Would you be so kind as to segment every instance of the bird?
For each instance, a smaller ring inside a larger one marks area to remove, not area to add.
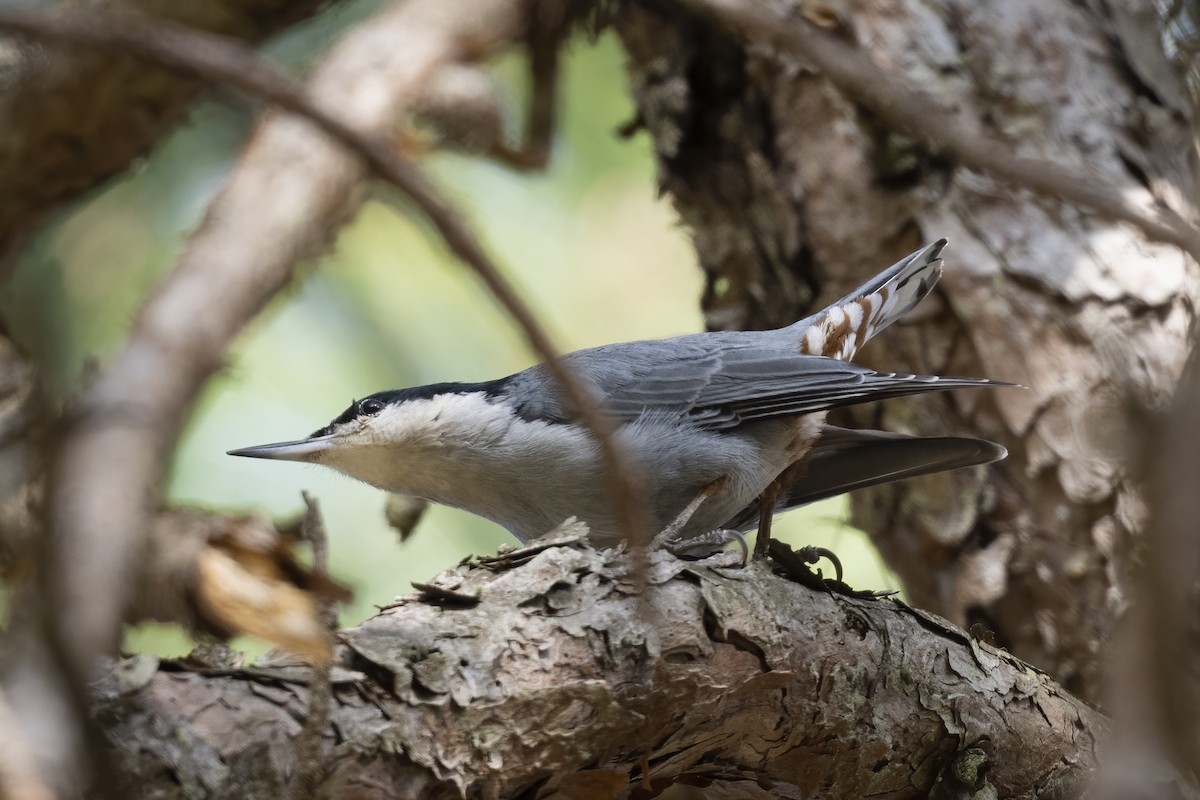
[[[1005,447],[987,440],[956,436],[922,437],[893,432],[842,428],[826,423],[827,411],[843,406],[938,391],[1014,386],[1000,381],[878,371],[850,362],[868,340],[903,316],[929,294],[942,274],[944,238],[912,253],[823,310],[783,328],[761,331],[719,331],[599,346],[570,353],[561,360],[615,423],[614,444],[637,465],[649,524],[657,531],[673,526],[672,539],[685,545],[718,530],[747,531],[776,513],[859,488],[950,469],[989,463],[1006,457]],[[543,363],[505,377],[477,383],[440,383],[375,393],[354,402],[328,424],[303,439],[231,450],[229,455],[320,464],[384,490],[466,510],[501,525],[523,543],[543,535],[573,516],[587,524],[594,545],[614,545],[624,537],[597,442],[572,411],[563,390]]]

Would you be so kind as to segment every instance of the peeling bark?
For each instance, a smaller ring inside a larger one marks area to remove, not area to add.
[[[842,797],[925,797],[948,782],[1005,797],[1054,797],[1077,792],[1094,766],[1093,747],[1103,725],[1101,717],[1043,675],[941,620],[894,601],[855,600],[809,590],[770,573],[761,563],[745,569],[706,566],[657,555],[644,593],[634,588],[627,556],[567,541],[512,569],[460,567],[435,578],[435,586],[480,600],[473,606],[408,598],[341,636],[340,664],[333,669],[334,702],[321,744],[321,797],[587,797],[650,796],[673,782],[720,785],[723,796]],[[135,785],[156,797],[240,797],[252,793],[277,796],[294,770],[311,674],[307,667],[282,665],[257,668],[187,665],[138,657],[119,663],[100,685],[96,710]]]
[[[1195,265],[1174,248],[1148,242],[1133,228],[1086,216],[1072,207],[1013,189],[947,161],[932,142],[915,141],[883,126],[812,68],[663,2],[626,7],[613,21],[629,51],[631,83],[641,121],[653,137],[661,165],[660,182],[692,229],[708,280],[705,307],[713,328],[768,327],[792,322],[925,241],[948,236],[947,271],[934,300],[867,350],[861,360],[880,369],[975,375],[1021,382],[1029,389],[981,397],[965,393],[872,406],[851,412],[858,424],[923,434],[970,433],[1003,442],[1010,459],[985,470],[952,472],[862,492],[853,499],[853,521],[871,534],[915,603],[963,624],[979,623],[995,631],[999,641],[1090,699],[1099,697],[1105,648],[1128,593],[1130,558],[1146,513],[1123,459],[1128,397],[1159,406],[1169,397],[1186,357],[1198,290]],[[1194,220],[1195,177],[1189,164],[1190,124],[1180,85],[1165,91],[1171,72],[1145,54],[1147,16],[1117,15],[1071,2],[849,2],[826,24],[868,52],[882,69],[955,109],[956,122],[1010,140],[1013,153],[1086,167],[1145,203],[1157,201]]]

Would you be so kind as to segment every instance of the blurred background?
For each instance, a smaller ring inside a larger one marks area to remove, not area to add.
[[[384,520],[384,493],[320,467],[230,458],[227,449],[302,437],[340,413],[353,399],[381,390],[451,380],[477,381],[509,374],[534,362],[520,335],[479,283],[402,210],[382,201],[369,203],[320,258],[244,332],[224,371],[207,385],[175,457],[166,500],[228,511],[251,510],[282,520],[300,514],[302,488],[319,498],[330,534],[332,576],[354,588],[354,602],[342,608],[342,624],[354,623],[468,554],[492,552],[512,536],[487,521],[447,508],[432,508],[403,545]],[[616,42],[608,35],[594,42],[576,38],[565,59],[559,122],[551,162],[546,172],[522,175],[474,156],[432,153],[427,164],[565,351],[615,341],[668,336],[702,330],[699,298],[703,280],[689,239],[668,202],[658,197],[648,136],[621,139],[616,130],[634,116]],[[58,397],[75,391],[91,359],[103,363],[116,352],[140,303],[173,262],[229,170],[257,109],[236,96],[217,92],[140,167],[60,218],[29,249],[0,302],[18,340],[54,372],[46,377]],[[841,555],[851,586],[897,589],[864,536],[846,524],[846,500],[837,498],[779,518],[775,534],[793,544],[822,544]],[[339,32],[376,4],[357,3],[337,9],[270,46],[268,54],[297,70]],[[187,633],[168,625],[144,625],[128,632],[127,649],[173,655],[191,649]],[[511,100],[511,135],[515,142],[526,77],[521,60],[512,56],[489,66]],[[250,653],[267,649],[261,642],[238,641]]]

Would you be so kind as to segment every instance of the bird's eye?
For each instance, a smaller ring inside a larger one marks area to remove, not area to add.
[[[383,410],[385,404],[381,400],[373,398],[368,398],[361,401],[358,405],[358,409],[360,416],[373,416]]]

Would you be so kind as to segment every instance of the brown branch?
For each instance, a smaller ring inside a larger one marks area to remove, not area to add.
[[[320,751],[322,738],[328,725],[332,699],[331,664],[327,662],[314,665],[309,690],[308,705],[304,718],[304,725],[296,739],[297,769],[288,781],[287,800],[304,800],[315,796],[325,767]],[[304,536],[312,545],[314,573],[328,580],[328,543],[325,525],[317,501],[306,492],[301,492],[306,509],[303,525]],[[337,631],[336,605],[329,599],[321,603],[322,620],[327,626],[331,634]]]
[[[969,130],[958,122],[956,112],[881,70],[863,50],[851,46],[832,35],[818,31],[804,19],[788,16],[778,5],[742,0],[680,0],[683,4],[715,18],[750,39],[764,42],[816,65],[827,78],[853,100],[872,111],[889,124],[923,138],[943,156],[1002,181],[1090,209],[1104,217],[1134,224],[1150,239],[1176,245],[1200,262],[1200,231],[1165,206],[1156,212],[1138,206],[1124,197],[1128,188],[1058,163],[1014,156],[1014,146],[980,130]]]
[[[557,115],[557,100],[559,85],[559,60],[562,43],[571,20],[566,9],[548,4],[539,7],[528,33],[530,89],[523,143],[518,147],[512,148],[499,141],[493,146],[490,156],[516,170],[529,171],[544,169],[548,162],[552,145],[554,126]]]
[[[893,601],[854,600],[810,590],[771,574],[761,563],[744,570],[705,569],[658,555],[644,597],[629,587],[630,557],[576,543],[546,549],[518,568],[459,567],[433,580],[481,598],[473,609],[409,599],[341,636],[346,645],[334,674],[334,705],[322,745],[327,777],[317,794],[333,798],[516,797],[551,796],[611,798],[661,790],[672,782],[717,783],[731,796],[762,796],[760,787],[781,796],[928,797],[936,784],[944,797],[1074,797],[1089,778],[1104,720],[1045,676],[940,620]],[[213,796],[236,796],[249,780],[261,787],[295,769],[298,752],[284,745],[304,709],[311,672],[294,668],[193,673],[168,664],[137,692],[112,697],[102,709],[110,738],[124,753],[139,753],[135,768],[148,794],[182,797],[186,777]],[[192,745],[157,756],[151,737],[172,730]],[[656,621],[636,613],[644,602],[663,610]]]
[[[6,731],[6,735],[0,745],[0,797],[24,800],[54,800],[55,794],[38,772],[35,761],[30,753],[23,733],[17,725],[12,711],[4,694],[0,691],[0,730]]]
[[[1120,682],[1120,691],[1135,698],[1123,710],[1139,732],[1154,731],[1154,738],[1180,771],[1191,773],[1200,782],[1200,723],[1195,713],[1200,704],[1200,673],[1196,672],[1198,632],[1196,611],[1200,594],[1200,547],[1196,535],[1196,522],[1200,517],[1200,500],[1194,483],[1200,472],[1200,348],[1194,343],[1169,409],[1138,408],[1132,417],[1148,435],[1134,445],[1143,449],[1136,454],[1142,478],[1150,488],[1147,500],[1152,516],[1146,532],[1145,552],[1139,566],[1138,606],[1131,612],[1127,634],[1138,655],[1120,661],[1134,680]],[[1130,735],[1133,745],[1146,745]]]

